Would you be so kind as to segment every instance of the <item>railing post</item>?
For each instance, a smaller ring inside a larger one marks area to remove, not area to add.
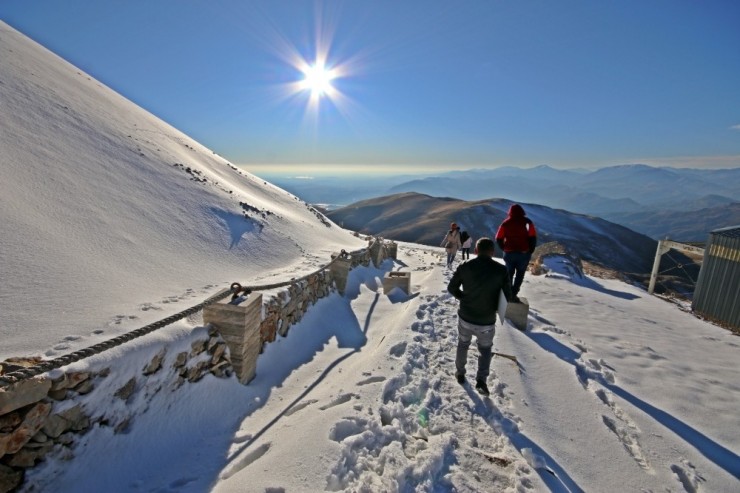
[[[650,278],[648,290],[648,294],[653,294],[655,286],[657,279],[659,269],[661,257],[666,251],[664,245],[664,240],[659,240],[655,258]]]
[[[330,267],[330,271],[338,291],[342,295],[344,295],[348,276],[351,268],[351,259],[346,257],[336,258],[341,256],[338,252],[331,255],[334,260]]]
[[[256,375],[256,363],[262,344],[260,331],[262,303],[262,293],[251,293],[245,301],[238,305],[232,305],[225,301],[212,304],[204,308],[203,315],[204,323],[212,325],[220,334],[229,349],[231,362],[239,381],[243,384],[248,383]]]

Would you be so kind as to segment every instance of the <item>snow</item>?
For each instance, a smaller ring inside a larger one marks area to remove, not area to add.
[[[0,183],[0,268],[3,281],[0,285],[0,358],[36,354],[54,357],[175,313],[234,281],[246,284],[278,274],[306,271],[307,253],[327,264],[333,251],[358,249],[364,243],[336,227],[325,227],[310,208],[296,197],[232,166],[214,153],[0,22],[0,168],[4,177]]]
[[[497,324],[494,351],[517,357],[518,364],[504,357],[493,358],[489,398],[454,381],[457,301],[445,291],[452,272],[444,268],[442,249],[400,243],[398,261],[352,270],[345,295],[334,293],[316,303],[286,335],[267,345],[258,360],[256,378],[247,385],[209,375],[175,390],[174,357],[207,332],[196,316],[70,366],[69,370],[112,371],[79,401],[90,416],[106,415],[118,424],[133,413],[122,434],[96,424],[65,456],[51,456],[28,473],[24,491],[286,492],[291,491],[495,491],[512,492],[737,491],[740,487],[740,386],[737,368],[738,339],[730,333],[621,281],[582,277],[560,257],[547,259],[545,276],[527,275],[521,294],[531,302],[528,331]],[[1,185],[0,356],[36,353],[52,356],[108,337],[196,303],[231,281],[271,282],[299,276],[325,263],[333,250],[357,248],[364,243],[336,226],[327,227],[299,199],[233,167],[219,157],[0,23]],[[137,383],[137,392],[125,403],[112,395],[166,347],[164,369]],[[411,271],[411,293],[383,291],[381,279],[390,269]],[[240,201],[267,213],[243,220]],[[476,367],[477,349],[469,352],[469,371]]]

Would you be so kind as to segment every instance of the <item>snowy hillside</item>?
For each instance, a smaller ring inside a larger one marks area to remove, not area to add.
[[[0,252],[0,358],[32,354],[58,355],[183,309],[230,282],[249,282],[279,270],[288,280],[294,272],[304,272],[307,256],[329,261],[331,251],[356,248],[363,243],[335,226],[327,226],[303,201],[259,179],[235,168],[219,156],[106,87],[0,21]]]
[[[459,386],[454,377],[457,302],[445,292],[451,272],[443,267],[439,249],[409,244],[400,247],[398,261],[351,271],[346,296],[335,293],[317,303],[286,336],[269,345],[259,359],[256,378],[246,386],[209,375],[187,392],[155,392],[166,380],[154,381],[127,407],[139,410],[128,434],[115,434],[111,427],[94,427],[74,450],[74,460],[48,459],[27,478],[28,490],[64,492],[92,491],[231,492],[377,491],[462,492],[733,492],[740,486],[739,388],[737,381],[738,338],[634,287],[620,282],[580,277],[562,258],[549,259],[546,276],[528,276],[521,292],[532,302],[528,330],[522,333],[508,324],[497,327],[493,350],[518,357],[520,365],[496,356],[489,382],[491,398],[480,397],[470,385]],[[115,350],[133,368],[141,367],[159,350],[156,342],[142,340]],[[412,272],[412,294],[383,291],[378,279],[391,268]],[[96,371],[111,363],[104,353],[72,367]],[[85,407],[92,414],[111,410],[89,394]],[[105,385],[116,389],[128,376],[109,375]],[[188,347],[188,339],[170,342],[173,353]],[[472,346],[467,371],[474,371],[478,353]]]

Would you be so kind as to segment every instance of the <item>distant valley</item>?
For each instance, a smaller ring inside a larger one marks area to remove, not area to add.
[[[519,202],[539,204],[558,209],[601,217],[656,239],[667,237],[681,241],[705,241],[710,230],[740,224],[740,168],[716,170],[687,169],[638,165],[619,165],[591,171],[560,170],[547,166],[528,168],[507,167],[459,171],[420,177],[333,177],[308,179],[302,178],[268,177],[275,183],[311,203],[325,205],[329,209],[372,198],[413,191],[435,197],[446,197],[469,201],[484,200],[499,197]]]

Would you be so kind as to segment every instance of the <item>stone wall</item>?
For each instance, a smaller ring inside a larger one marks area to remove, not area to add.
[[[216,326],[210,326],[206,335],[194,336],[189,350],[170,354],[166,346],[144,364],[139,372],[121,380],[122,385],[103,385],[112,372],[109,367],[96,371],[55,370],[45,375],[22,381],[7,387],[0,387],[0,493],[12,492],[22,485],[26,470],[33,467],[51,453],[64,460],[73,460],[75,439],[97,425],[112,427],[115,433],[124,433],[132,426],[136,409],[127,409],[125,416],[119,413],[88,415],[81,400],[89,398],[100,400],[118,399],[128,403],[136,392],[156,393],[167,387],[172,391],[197,382],[209,373],[219,378],[230,378],[234,372],[231,356],[235,354],[230,334],[221,334]],[[372,263],[377,266],[388,257],[395,258],[395,243],[385,243],[382,239],[368,238],[368,248],[354,253],[338,264],[340,269],[317,273],[272,295],[264,295],[258,321],[260,346],[275,340],[277,335],[286,336],[290,326],[300,321],[308,309],[318,300],[337,290],[344,293],[344,284],[338,287],[337,274],[345,283],[350,269]],[[41,359],[11,359],[0,363],[0,375],[38,363]],[[147,384],[148,379],[157,380],[151,385]],[[160,379],[168,380],[164,386]]]
[[[74,458],[74,445],[78,436],[84,434],[94,426],[112,427],[115,434],[126,432],[134,418],[135,408],[127,415],[88,414],[81,400],[88,395],[98,400],[109,400],[111,395],[106,395],[104,381],[110,377],[111,370],[107,367],[97,371],[69,371],[55,370],[49,374],[22,381],[8,387],[0,388],[0,493],[14,491],[22,484],[26,470],[33,467],[51,453],[65,461]],[[190,350],[168,355],[165,346],[135,374],[111,392],[114,398],[126,402],[138,391],[157,392],[165,388],[158,384],[153,389],[147,388],[146,381],[164,370],[169,370],[169,388],[173,391],[198,381],[209,373],[220,378],[230,377],[233,371],[227,355],[225,342],[215,330],[211,329],[206,337],[197,338],[191,342]],[[19,366],[32,366],[37,360],[12,359],[2,363],[0,374],[15,370]]]

